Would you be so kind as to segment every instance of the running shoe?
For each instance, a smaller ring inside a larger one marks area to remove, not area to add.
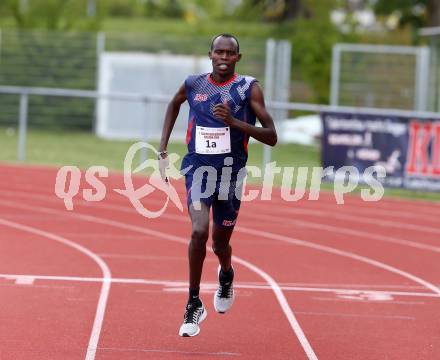
[[[198,335],[200,331],[200,327],[199,325],[207,316],[207,311],[204,306],[200,300],[197,302],[193,302],[195,301],[188,302],[184,316],[184,321],[180,328],[179,335],[183,337],[190,337]]]
[[[233,280],[228,282],[224,282],[220,280],[220,272],[221,268],[219,265],[218,269],[219,285],[214,295],[214,306],[215,310],[219,313],[224,313],[230,309],[234,301],[235,296],[233,286]]]

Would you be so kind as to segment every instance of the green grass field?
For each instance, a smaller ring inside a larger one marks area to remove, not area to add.
[[[50,165],[58,167],[66,165],[75,165],[81,168],[87,168],[93,165],[103,165],[114,171],[122,171],[124,158],[128,148],[136,141],[109,141],[100,139],[90,133],[84,132],[61,132],[29,130],[27,140],[27,160],[22,164],[39,164]],[[272,151],[272,161],[276,161],[277,167],[292,166],[296,167],[303,166],[311,167],[320,165],[320,155],[319,148],[314,146],[306,146],[291,144],[278,144]],[[17,131],[12,128],[0,128],[0,162],[17,163]],[[389,196],[440,201],[440,193],[434,193],[393,189],[385,189],[385,195]],[[250,156],[247,164],[261,166],[263,150],[261,144],[249,144],[249,150]],[[168,150],[183,156],[186,150],[186,144],[171,143]],[[323,189],[332,190],[332,184],[322,184]],[[275,176],[276,185],[281,185],[281,176]],[[260,179],[249,179],[249,181],[258,183]],[[157,147],[157,143],[152,144]]]

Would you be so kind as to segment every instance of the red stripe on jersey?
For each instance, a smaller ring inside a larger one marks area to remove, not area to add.
[[[243,147],[245,152],[248,153],[248,144],[249,138],[245,133],[243,136],[244,140],[243,138]],[[247,122],[247,114],[245,111],[243,120],[246,124]]]
[[[228,80],[226,82],[220,83],[217,82],[213,79],[211,74],[208,74],[208,81],[212,84],[218,86],[224,86],[229,84],[234,81],[237,77],[237,73],[233,73],[235,74]]]
[[[186,144],[188,145],[191,139],[192,134],[192,130],[194,122],[194,116],[190,121],[188,125],[186,137]]]

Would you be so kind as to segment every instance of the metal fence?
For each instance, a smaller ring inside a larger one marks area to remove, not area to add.
[[[1,30],[0,67],[0,85],[26,86],[55,87],[75,89],[95,89],[97,62],[97,36],[89,33],[67,33],[43,31],[25,31],[11,30]],[[94,101],[85,99],[73,99],[69,98],[59,99],[54,107],[53,99],[45,97],[33,97],[30,104],[33,123],[37,126],[55,126],[60,125],[86,129],[90,127],[90,121],[94,111]],[[0,124],[12,124],[17,115],[17,99],[10,96],[1,96],[0,101],[1,110],[0,117]]]
[[[179,37],[160,34],[65,32],[29,30],[1,29],[0,34],[0,85],[13,86],[97,90],[99,55],[104,51],[119,52],[139,52],[202,55],[207,55],[211,39],[201,36]],[[95,119],[96,102],[94,98],[58,97],[55,103],[53,96],[42,95],[29,97],[29,125],[37,127],[92,130]],[[266,40],[242,38],[239,45],[247,60],[239,64],[240,72],[254,76],[264,82],[266,55]],[[18,97],[5,94],[0,97],[0,125],[13,125],[18,115]]]
[[[210,45],[210,39],[203,36],[180,37],[151,33],[114,33],[62,32],[50,31],[5,29],[0,31],[0,85],[9,86],[56,88],[91,90],[95,91],[94,95],[77,96],[71,91],[61,91],[54,98],[54,92],[42,91],[24,92],[33,95],[19,98],[11,93],[4,92],[0,98],[0,126],[14,126],[17,118],[24,115],[17,110],[26,107],[26,127],[72,130],[95,130],[97,108],[100,55],[105,52],[138,52],[197,55],[206,56]],[[264,84],[266,99],[287,101],[289,97],[290,77],[291,45],[286,41],[281,41],[240,38],[240,49],[246,58],[239,66],[240,72],[257,77]],[[286,118],[288,113],[284,110],[279,110],[274,114],[277,119]],[[264,158],[269,161],[271,152],[265,147]],[[156,129],[159,129],[158,122],[162,120],[154,119],[156,123]],[[19,153],[20,159],[24,157],[22,149]]]
[[[430,61],[429,84],[429,99],[430,109],[434,109],[440,112],[440,27],[433,27],[429,28],[422,28],[418,34],[427,39],[430,51]]]
[[[430,53],[429,48],[425,47],[372,45],[347,44],[336,44],[333,49],[331,85],[331,105],[358,106],[385,108],[392,108],[423,111],[430,110],[436,110],[435,105],[429,96],[430,90]]]
[[[0,86],[0,94],[18,97],[18,130],[17,159],[21,161],[25,160],[26,156],[26,138],[29,114],[29,100],[33,97],[44,96],[55,100],[60,98],[81,99],[90,99],[94,101],[98,99],[113,99],[121,101],[141,102],[145,105],[163,103],[169,101],[169,97],[161,96],[149,96],[141,94],[109,93],[105,94],[90,90],[53,89],[47,88],[15,87],[13,86]],[[386,113],[390,116],[401,116],[421,118],[437,118],[439,114],[434,112],[408,111],[396,109],[387,109],[322,105],[271,101],[267,103],[268,108],[271,112],[283,110],[286,111],[302,111],[317,112],[332,111],[341,113],[362,114],[382,114]],[[265,153],[263,157],[263,166],[270,161],[270,153],[265,146]],[[151,140],[146,132],[146,140]]]

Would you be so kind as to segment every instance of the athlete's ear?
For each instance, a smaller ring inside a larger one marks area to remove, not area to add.
[[[209,50],[208,55],[210,60],[212,60],[212,52],[210,51]]]
[[[242,53],[238,54],[237,62],[239,62],[241,60],[242,54],[240,54]]]

